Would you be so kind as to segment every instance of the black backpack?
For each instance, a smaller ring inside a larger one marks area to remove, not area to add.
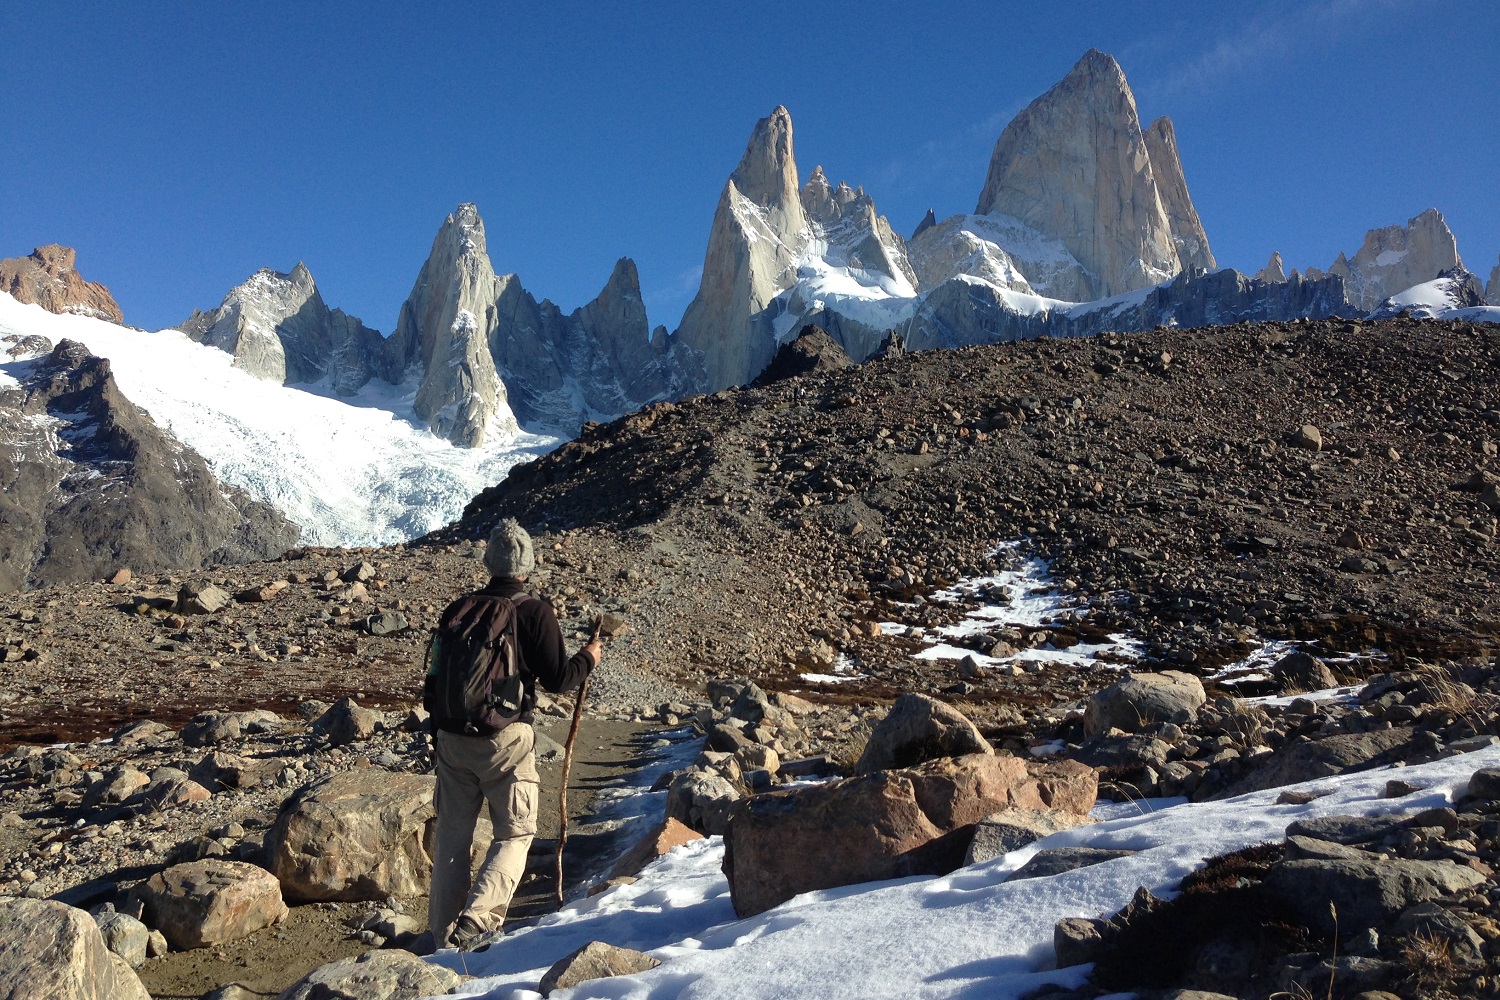
[[[466,595],[447,607],[427,647],[423,702],[434,728],[461,734],[490,736],[512,723],[533,706],[533,686],[526,683],[524,662],[519,652],[516,632],[517,604],[532,598],[522,593],[515,600],[483,592]]]

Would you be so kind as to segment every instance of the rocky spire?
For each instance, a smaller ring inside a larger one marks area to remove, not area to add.
[[[414,403],[416,413],[434,432],[461,446],[476,447],[497,435],[516,432],[519,428],[508,404],[505,387],[496,370],[487,341],[494,327],[500,285],[488,256],[484,227],[476,206],[467,202],[447,217],[436,238],[407,301],[403,304],[391,347],[401,369],[419,362],[423,375]]]
[[[739,165],[729,178],[719,200],[709,238],[699,292],[685,313],[674,339],[699,359],[701,389],[714,390],[748,382],[771,360],[775,341],[757,332],[757,319],[771,301],[795,279],[794,264],[812,239],[798,189],[791,118],[785,107],[779,107],[757,123]]]
[[[54,313],[86,315],[119,324],[124,322],[120,308],[105,285],[87,281],[76,271],[76,251],[72,248],[54,244],[35,248],[29,256],[0,260],[0,290],[8,293],[22,303],[35,304]]]
[[[1273,251],[1267,265],[1254,276],[1257,280],[1274,283],[1281,283],[1287,281],[1283,260],[1279,252]]]
[[[804,226],[797,169],[793,153],[791,116],[785,106],[777,106],[769,116],[758,121],[742,158],[730,179],[741,195],[778,218],[774,228],[787,232],[795,232]]]
[[[1487,304],[1494,306],[1500,306],[1500,261],[1495,266],[1491,271],[1488,281],[1485,287],[1485,299]]]
[[[1200,219],[1189,194],[1179,156],[1173,124],[1169,117],[1163,116],[1154,121],[1143,133],[1159,195],[1166,214],[1182,266],[1213,270],[1217,266]]]
[[[923,218],[919,223],[912,235],[913,240],[922,235],[923,233],[937,225],[937,221],[933,209],[929,208]]]
[[[996,144],[976,213],[1012,216],[1043,235],[1061,241],[1093,278],[1092,297],[1105,297],[1158,283],[1182,270],[1171,225],[1161,200],[1132,92],[1116,60],[1102,52],[1091,49],[1059,83],[1028,106],[1007,126]]]

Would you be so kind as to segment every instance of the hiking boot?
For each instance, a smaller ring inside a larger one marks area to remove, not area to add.
[[[463,915],[459,919],[449,937],[449,945],[463,951],[472,950],[472,946],[484,932],[475,920],[467,915]]]
[[[462,951],[471,952],[483,951],[504,937],[504,928],[487,931],[483,930],[473,918],[465,915],[460,917],[449,939],[450,945]]]

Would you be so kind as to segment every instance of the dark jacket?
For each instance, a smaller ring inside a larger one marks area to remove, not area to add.
[[[581,649],[570,657],[566,656],[561,630],[551,605],[540,599],[532,598],[516,602],[516,633],[519,652],[524,665],[523,674],[532,678],[532,692],[536,683],[551,693],[562,693],[577,688],[593,668],[592,657]],[[494,578],[479,593],[502,596],[513,600],[525,593],[522,583],[514,579]]]

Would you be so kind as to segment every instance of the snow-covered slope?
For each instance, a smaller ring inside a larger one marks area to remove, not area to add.
[[[1400,798],[1387,798],[1388,769],[1320,779],[1306,784],[1317,796],[1303,805],[1280,804],[1284,787],[1205,804],[1167,800],[1105,805],[1094,812],[1100,822],[1059,833],[997,858],[938,878],[921,877],[808,893],[752,918],[736,919],[722,871],[723,838],[713,837],[686,844],[646,868],[637,882],[576,902],[478,953],[441,952],[433,961],[478,977],[461,988],[460,995],[505,1000],[534,1000],[536,985],[552,963],[592,940],[650,952],[663,965],[646,973],[591,981],[566,996],[623,1000],[739,1000],[744,997],[893,998],[977,998],[1014,1000],[1047,982],[1071,987],[1083,984],[1091,966],[1055,969],[1052,928],[1063,917],[1109,915],[1127,905],[1140,885],[1169,898],[1180,880],[1210,857],[1282,837],[1290,822],[1331,815],[1378,815],[1447,806],[1463,794],[1474,771],[1500,764],[1500,746],[1400,770],[1401,779],[1420,790]],[[1005,880],[1040,849],[1066,846],[1137,850],[1136,854],[1050,877]]]
[[[1406,313],[1417,318],[1459,320],[1500,323],[1500,307],[1484,304],[1483,292],[1477,278],[1466,271],[1456,269],[1444,272],[1433,280],[1417,284],[1387,298],[1370,316],[1377,318]]]
[[[375,379],[356,395],[341,399],[256,378],[234,366],[232,355],[191,341],[179,331],[144,332],[85,317],[55,315],[0,293],[0,335],[41,336],[54,342],[67,338],[84,343],[92,353],[110,360],[119,388],[171,434],[201,454],[219,479],[273,505],[303,529],[303,544],[365,545],[406,540],[450,522],[476,493],[502,479],[510,467],[556,446],[557,439],[521,434],[477,448],[459,448],[415,424],[412,406],[416,385],[391,386]]]

